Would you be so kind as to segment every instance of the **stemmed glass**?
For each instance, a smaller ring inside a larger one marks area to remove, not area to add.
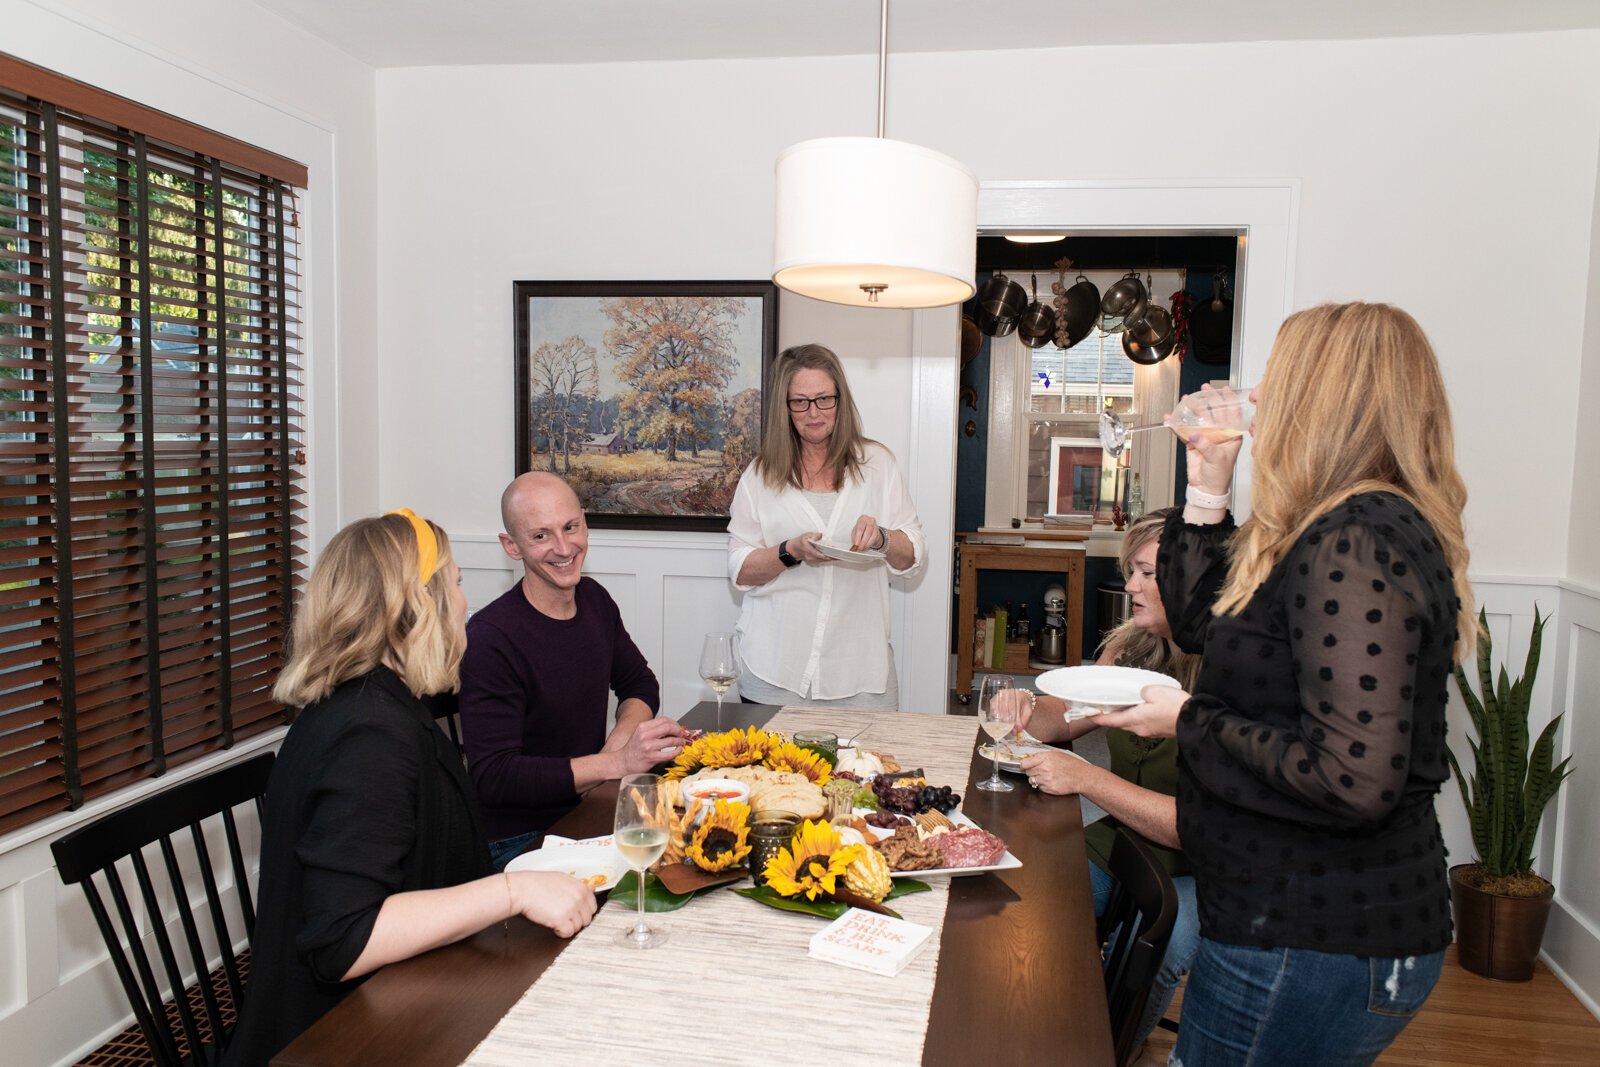
[[[735,633],[716,632],[705,635],[699,669],[700,675],[714,690],[717,698],[717,727],[721,730],[721,712],[724,695],[737,679],[737,641]]]
[[[1255,414],[1255,408],[1246,397],[1249,391],[1237,392],[1230,388],[1215,389],[1207,384],[1198,392],[1189,394],[1180,399],[1177,406],[1160,422],[1134,427],[1127,426],[1116,412],[1108,408],[1101,413],[1099,423],[1099,439],[1104,449],[1113,457],[1118,457],[1125,450],[1128,437],[1133,433],[1169,428],[1184,438],[1196,431],[1208,437],[1222,438],[1243,436],[1249,429]]]
[[[645,871],[661,857],[668,843],[671,809],[662,792],[662,778],[654,774],[633,774],[621,779],[617,802],[614,829],[614,844],[622,859],[635,874],[638,893],[637,923],[621,932],[616,939],[620,944],[637,949],[656,948],[668,939],[668,931],[661,927],[650,927],[645,920]]]
[[[1001,695],[1013,687],[1010,677],[991,675],[984,678],[981,689],[978,715],[981,728],[992,738],[991,750],[994,763],[991,776],[975,784],[976,788],[983,791],[1002,792],[1012,791],[1014,787],[999,776],[999,741],[1014,730],[1017,718],[1017,702]]]

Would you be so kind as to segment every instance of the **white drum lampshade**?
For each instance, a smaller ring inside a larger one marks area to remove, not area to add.
[[[801,295],[838,304],[892,308],[929,308],[961,303],[975,293],[977,179],[964,165],[940,153],[913,144],[875,137],[836,137],[804,141],[787,148],[776,160],[775,284]]]

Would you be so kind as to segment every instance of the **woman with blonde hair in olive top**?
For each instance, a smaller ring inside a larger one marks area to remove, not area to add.
[[[404,510],[355,522],[335,535],[319,559],[295,615],[289,659],[273,693],[284,704],[303,708],[282,743],[264,801],[258,917],[243,1011],[224,1058],[228,1064],[264,1064],[379,967],[454,941],[518,914],[569,937],[591,921],[596,906],[590,888],[560,874],[522,873],[491,875],[478,810],[456,748],[437,726],[423,696],[455,689],[465,641],[465,600],[444,530]]]
[[[1020,763],[1031,786],[1051,794],[1081,794],[1109,814],[1084,829],[1096,915],[1102,913],[1116,884],[1109,873],[1111,848],[1118,824],[1125,825],[1155,843],[1156,854],[1173,879],[1180,905],[1172,937],[1147,1003],[1133,1047],[1140,1045],[1164,1017],[1180,981],[1188,972],[1200,941],[1193,880],[1176,835],[1177,742],[1170,738],[1145,738],[1123,730],[1108,727],[1102,731],[1110,756],[1109,769],[1088,763],[1070,752],[1047,752],[1030,756]],[[1127,529],[1119,558],[1132,604],[1131,617],[1110,632],[1101,647],[1097,662],[1152,670],[1168,675],[1186,687],[1191,686],[1199,670],[1200,658],[1176,647],[1155,580],[1156,559],[1166,518],[1175,508],[1147,512]],[[1047,742],[1077,739],[1100,726],[1098,717],[1065,720],[1065,703],[1054,697],[1015,689],[1009,699],[1021,702],[1024,720],[1033,736]]]

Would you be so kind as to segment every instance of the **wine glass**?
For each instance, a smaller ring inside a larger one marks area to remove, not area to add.
[[[717,728],[721,730],[721,712],[724,695],[737,679],[737,639],[735,634],[726,632],[716,632],[705,635],[699,668],[700,676],[714,689],[717,700]]]
[[[1005,676],[992,675],[984,678],[981,688],[978,715],[981,729],[992,738],[991,749],[994,764],[991,776],[975,784],[976,788],[983,791],[1000,792],[1013,791],[1013,786],[999,776],[999,742],[1014,729],[1017,718],[1017,702],[1008,698],[1002,700],[1001,695],[1013,687],[1011,679]]]
[[[646,870],[662,856],[668,842],[671,808],[662,791],[662,778],[654,774],[635,774],[622,778],[619,789],[614,826],[614,844],[623,861],[635,874],[638,893],[637,923],[620,933],[616,940],[625,946],[641,949],[656,948],[668,939],[667,929],[647,925],[644,912]]]
[[[1129,428],[1116,412],[1108,408],[1102,412],[1099,422],[1099,440],[1105,450],[1114,458],[1121,455],[1131,434],[1156,429],[1170,428],[1184,438],[1196,432],[1211,438],[1241,437],[1249,430],[1255,415],[1255,408],[1247,398],[1248,390],[1237,392],[1229,387],[1215,389],[1208,384],[1199,391],[1182,397],[1175,408],[1159,422]]]

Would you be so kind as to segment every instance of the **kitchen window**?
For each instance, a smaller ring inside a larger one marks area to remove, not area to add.
[[[1133,435],[1121,458],[1113,458],[1098,446],[1098,415],[1106,402],[1132,425],[1158,420],[1177,403],[1180,364],[1173,356],[1153,366],[1135,365],[1123,352],[1120,335],[1095,331],[1065,352],[1050,344],[1030,350],[1016,334],[992,339],[990,353],[991,443],[986,474],[985,527],[1008,527],[1012,518],[1036,518],[1066,510],[1093,512],[1100,521],[1110,522],[1113,502],[1125,498],[1136,474],[1148,509],[1172,501],[1176,454],[1169,436],[1158,434]],[[1164,306],[1185,285],[1185,271],[1151,271],[1151,292]],[[1083,273],[1103,291],[1125,271],[1091,271]]]
[[[286,722],[269,691],[280,666],[304,540],[300,445],[298,193],[307,178],[301,165],[0,54],[0,477],[0,834]]]

